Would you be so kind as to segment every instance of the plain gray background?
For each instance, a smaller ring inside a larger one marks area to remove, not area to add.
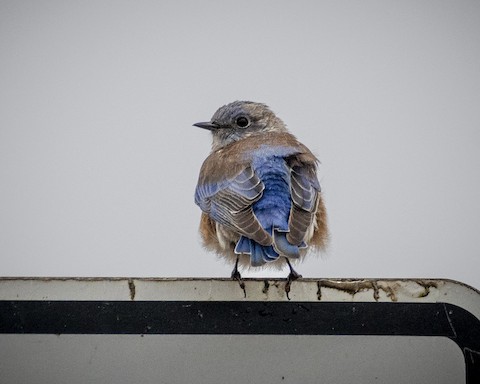
[[[320,257],[312,256],[297,269],[305,277],[408,277],[453,278],[480,288],[480,2],[474,1],[79,1],[0,1],[0,276],[229,276],[231,268],[201,248],[197,230],[200,211],[192,199],[199,169],[210,148],[209,132],[191,126],[194,122],[208,120],[219,106],[238,99],[266,102],[321,160],[320,178],[329,215],[331,242],[328,252]],[[286,272],[262,270],[244,276],[286,276]]]

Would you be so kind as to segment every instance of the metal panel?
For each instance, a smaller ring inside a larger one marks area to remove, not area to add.
[[[28,382],[29,377],[45,377],[38,382],[59,382],[64,373],[70,382],[132,382],[132,377],[139,374],[144,382],[257,382],[316,382],[321,377],[329,382],[354,382],[428,383],[478,382],[480,375],[480,294],[471,287],[449,280],[402,280],[304,279],[294,282],[287,296],[284,280],[246,279],[244,292],[237,282],[227,279],[84,279],[6,278],[0,280],[0,341],[4,346],[0,359],[0,382]],[[44,364],[57,368],[42,370]]]
[[[97,383],[171,383],[265,383],[357,383],[361,384],[380,383],[400,384],[423,383],[448,384],[465,382],[465,367],[461,351],[451,340],[441,337],[328,336],[256,335],[128,335],[25,335],[0,335],[0,344],[9,348],[0,348],[0,370],[1,382],[11,384],[38,383],[68,383],[72,384]]]

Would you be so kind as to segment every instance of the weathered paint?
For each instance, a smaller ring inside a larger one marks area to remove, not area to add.
[[[0,279],[0,300],[136,300],[147,301],[151,300],[176,301],[188,300],[205,301],[279,301],[290,300],[294,301],[387,302],[442,302],[460,305],[480,319],[480,292],[473,288],[462,283],[444,279],[300,279],[292,283],[288,298],[285,291],[286,279],[244,279],[245,294],[237,282],[231,279],[207,278],[85,278],[5,277]]]

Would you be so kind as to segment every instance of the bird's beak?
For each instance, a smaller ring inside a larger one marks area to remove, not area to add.
[[[220,127],[218,124],[211,122],[199,122],[192,125],[198,127],[209,130],[211,130],[211,131],[216,129]]]

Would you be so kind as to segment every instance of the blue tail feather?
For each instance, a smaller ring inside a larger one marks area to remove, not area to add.
[[[244,236],[241,236],[239,240],[236,245],[234,252],[237,254],[247,253],[250,254],[251,250],[250,242],[252,241]]]
[[[273,246],[269,246],[267,247],[263,247],[264,254],[263,256],[265,261],[273,261],[278,259],[279,255],[274,249]]]
[[[264,258],[264,252],[263,247],[254,241],[251,241],[251,265],[254,266],[260,266],[264,264],[265,263]]]
[[[237,243],[235,249],[235,254],[249,254],[251,259],[251,266],[260,266],[268,262],[274,261],[278,259],[279,255],[272,246],[263,246],[257,243],[253,240],[249,239],[242,235]]]
[[[277,252],[289,258],[299,258],[300,256],[299,251],[299,247],[288,242],[286,236],[287,232],[281,231],[274,229],[273,233],[274,245]]]

